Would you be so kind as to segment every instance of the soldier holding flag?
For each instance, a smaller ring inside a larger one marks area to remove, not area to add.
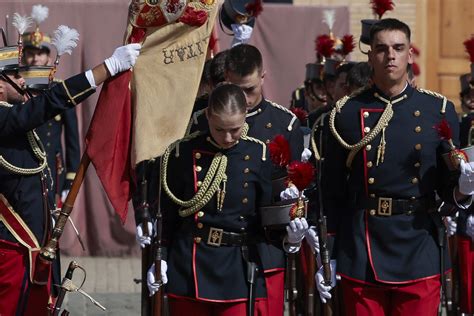
[[[21,47],[15,46],[8,46],[0,49],[0,126],[0,252],[4,259],[0,264],[0,315],[47,315],[51,288],[51,283],[35,284],[35,262],[40,249],[50,233],[51,226],[46,182],[50,181],[47,171],[48,162],[42,145],[34,129],[55,116],[69,110],[92,94],[97,86],[108,78],[133,66],[139,53],[140,44],[118,47],[112,56],[103,63],[86,72],[72,77],[32,98],[27,98],[23,89],[24,81],[18,71]],[[19,24],[25,25],[26,18],[20,16]]]

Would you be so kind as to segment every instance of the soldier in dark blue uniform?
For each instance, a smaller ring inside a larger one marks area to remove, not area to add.
[[[245,125],[245,96],[240,88],[232,84],[219,85],[211,94],[209,106],[206,111],[210,130],[203,133],[197,132],[170,146],[163,156],[163,165],[161,173],[163,191],[161,205],[163,212],[163,239],[166,249],[162,266],[162,281],[169,280],[167,287],[171,315],[246,315],[250,286],[246,279],[249,263],[255,263],[258,268],[255,281],[255,315],[271,315],[267,309],[267,290],[264,279],[261,257],[257,244],[265,242],[258,212],[259,207],[267,205],[271,202],[271,164],[265,143],[242,134]],[[153,266],[148,277],[150,293],[156,292]]]
[[[280,105],[265,99],[262,94],[264,74],[262,56],[256,47],[246,44],[242,44],[231,48],[227,54],[225,70],[225,79],[239,86],[245,93],[247,105],[246,121],[249,127],[247,135],[258,139],[267,144],[278,134],[282,135],[290,142],[292,160],[300,160],[303,149],[303,137],[298,119],[292,112]],[[283,311],[283,293],[285,261],[285,256],[281,248],[281,239],[277,237],[274,243],[263,243],[259,245],[265,270],[267,274],[267,288],[271,290],[268,297],[271,315],[281,315]],[[273,198],[279,197],[280,192],[285,188],[280,185],[284,182],[286,172],[285,168],[274,167],[272,171],[272,179],[274,183]],[[189,132],[197,130],[198,126],[206,126],[206,117],[202,114],[191,117]]]
[[[64,199],[70,188],[80,161],[80,149],[77,117],[75,109],[70,109],[56,116],[44,124],[35,129],[44,146],[51,174],[52,181],[49,190],[50,198],[56,203]],[[41,32],[38,27],[34,32],[26,33],[23,36],[24,49],[23,47],[24,64],[28,66],[46,66],[51,64],[50,51],[51,53],[51,40],[48,34]],[[61,141],[61,137],[64,130],[64,151]]]
[[[459,283],[459,312],[466,314],[474,314],[474,231],[474,205],[467,209],[457,208],[458,216],[454,219],[448,216],[447,220],[451,227],[450,231],[452,235],[456,234]],[[474,76],[474,66],[471,66],[473,70],[472,74],[465,74],[460,78],[461,84],[461,105],[465,113],[462,117],[460,128],[460,138],[461,148],[469,147],[474,145],[474,81],[471,80]]]
[[[246,121],[249,127],[248,135],[259,139],[267,144],[278,134],[283,135],[289,142],[292,156],[292,160],[300,160],[303,149],[303,137],[298,119],[292,112],[282,106],[264,98],[262,92],[265,74],[262,57],[259,51],[256,47],[247,44],[243,44],[234,47],[230,50],[226,61],[225,80],[238,85],[244,91],[247,102],[247,116]],[[284,254],[280,248],[273,244],[264,244],[261,250],[267,283],[267,288],[272,290],[268,296],[271,308],[270,315],[283,315],[283,291],[285,260]],[[273,182],[278,183],[280,179],[284,178],[286,170],[281,168],[274,167],[272,173]],[[279,196],[280,192],[284,188],[275,186],[273,196]],[[276,243],[281,245],[281,240]]]
[[[159,176],[159,159],[154,159],[139,163],[135,171],[137,182],[136,189],[133,196],[134,213],[137,226],[136,237],[137,241],[142,248],[151,243],[151,237],[143,235],[143,223],[147,222],[151,230],[151,226],[148,215],[143,212],[142,208],[143,204],[142,198],[142,188],[140,184],[145,178],[147,182],[147,205],[150,207],[149,211],[152,215],[156,213],[156,207],[158,202],[157,198],[158,192],[157,180]],[[208,125],[205,113],[209,100],[209,94],[205,94],[196,98],[187,132],[189,134],[198,131],[204,132],[208,130]],[[228,51],[225,50],[218,53],[210,60],[209,71],[211,90],[224,80],[224,71],[226,55]]]
[[[472,178],[471,165],[461,161],[461,173],[450,173],[442,158],[442,154],[450,151],[451,147],[438,134],[435,128],[445,119],[451,127],[454,145],[458,143],[458,126],[454,106],[441,95],[424,90],[416,90],[407,84],[407,65],[413,61],[410,46],[410,28],[404,23],[394,19],[384,19],[373,26],[370,33],[371,50],[369,54],[369,61],[374,70],[372,87],[339,101],[331,112],[327,125],[330,131],[327,140],[322,183],[325,209],[339,220],[333,256],[333,264],[332,287],[335,284],[335,271],[342,277],[341,285],[344,295],[345,310],[348,315],[436,315],[440,298],[440,273],[441,269],[439,239],[444,239],[440,217],[435,211],[435,192],[444,200],[462,206],[469,203],[473,188],[467,181]],[[321,270],[316,274],[317,286],[323,301],[330,296],[328,291],[331,287],[323,285]]]
[[[46,315],[51,286],[32,284],[35,255],[46,241],[51,227],[50,211],[52,207],[46,198],[48,181],[47,160],[42,144],[34,129],[49,119],[72,108],[93,93],[96,87],[111,75],[129,68],[133,65],[138,55],[139,43],[118,48],[106,62],[85,73],[74,76],[28,100],[24,99],[22,87],[24,80],[18,73],[18,47],[3,47],[0,57],[0,127],[0,210],[1,214],[0,229],[0,251],[2,258],[0,268],[0,315]]]

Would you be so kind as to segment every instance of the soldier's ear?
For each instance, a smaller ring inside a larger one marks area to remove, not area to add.
[[[413,64],[414,60],[413,56],[414,52],[413,54],[413,49],[410,45],[408,53],[408,64]]]

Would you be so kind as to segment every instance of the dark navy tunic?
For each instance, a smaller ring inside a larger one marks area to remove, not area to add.
[[[441,113],[442,99],[419,91],[408,86],[401,94],[392,98],[394,100],[405,94],[407,98],[393,105],[394,114],[385,131],[386,148],[383,163],[376,165],[377,148],[380,143],[382,133],[357,153],[350,168],[346,167],[346,160],[349,151],[343,148],[332,132],[328,135],[322,182],[323,188],[325,209],[339,220],[336,241],[334,257],[338,259],[337,271],[344,277],[364,282],[402,284],[437,276],[440,272],[440,258],[435,224],[427,209],[409,214],[400,214],[389,216],[379,216],[375,210],[361,209],[359,201],[367,197],[382,197],[415,201],[420,200],[434,200],[436,192],[444,201],[453,203],[453,190],[457,184],[458,174],[450,174],[441,155],[449,150],[447,142],[442,140],[434,128],[445,117],[452,128],[454,144],[458,144],[459,127],[453,104],[448,101],[445,114]],[[335,127],[340,136],[349,144],[355,144],[376,125],[386,105],[375,96],[376,92],[386,99],[382,92],[373,87],[350,99],[336,116]]]
[[[248,295],[248,284],[246,280],[247,266],[242,256],[242,252],[240,246],[212,246],[207,243],[207,238],[196,238],[196,230],[206,227],[220,228],[227,232],[246,233],[255,237],[260,242],[264,242],[264,235],[257,211],[259,207],[270,204],[271,190],[270,176],[271,172],[271,164],[269,159],[263,161],[262,156],[264,152],[262,144],[241,139],[239,143],[228,149],[221,149],[214,145],[208,133],[179,143],[179,157],[175,157],[175,151],[171,152],[167,170],[167,183],[172,193],[181,200],[189,200],[194,196],[207,173],[214,155],[220,152],[228,158],[226,171],[227,179],[225,199],[221,213],[217,209],[216,195],[203,207],[193,215],[186,217],[180,217],[178,212],[180,207],[171,200],[166,193],[162,191],[163,231],[163,241],[166,246],[169,282],[166,289],[169,295],[217,302],[242,301],[246,300]],[[254,244],[249,246],[252,258],[258,264],[260,271],[257,278],[256,298],[266,297],[266,293],[261,260]]]
[[[70,78],[24,103],[11,106],[0,105],[0,155],[9,163],[21,168],[38,168],[39,162],[33,153],[27,138],[26,133],[67,110],[71,109],[95,91],[90,85],[83,73]],[[0,166],[0,193],[4,195],[10,204],[31,230],[40,243],[44,235],[44,213],[41,178],[41,172],[29,176],[14,174]],[[4,224],[0,221],[0,239],[16,242],[14,238],[7,230]]]

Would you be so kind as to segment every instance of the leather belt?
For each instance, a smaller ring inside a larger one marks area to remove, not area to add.
[[[194,233],[194,238],[202,238],[200,239],[208,244],[208,245],[217,247],[224,246],[241,246],[250,244],[254,244],[260,239],[257,236],[246,233],[238,233],[225,231],[222,229],[209,226],[202,226],[202,228],[195,228]]]
[[[359,197],[357,204],[359,209],[367,209],[370,215],[387,216],[403,214],[408,215],[412,215],[417,212],[424,212],[428,213],[435,209],[436,205],[434,198],[421,198],[412,200],[402,199],[396,199],[384,197]]]

